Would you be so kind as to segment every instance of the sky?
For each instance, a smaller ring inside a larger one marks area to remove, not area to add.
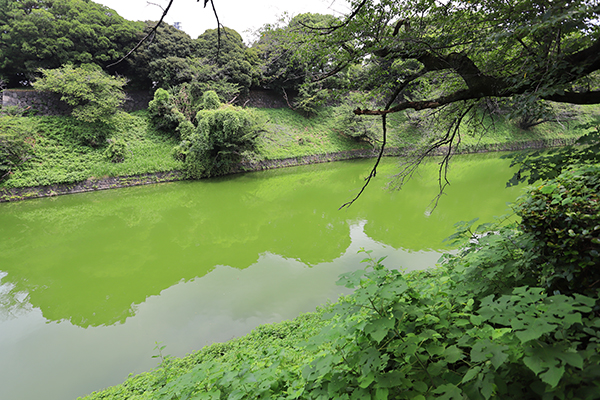
[[[275,23],[285,11],[292,16],[307,12],[338,15],[345,14],[349,11],[346,0],[214,0],[215,7],[222,25],[234,29],[243,36],[246,43],[250,44],[254,37],[252,33],[267,23]],[[203,0],[175,0],[164,21],[170,24],[180,22],[183,30],[194,39],[208,29],[213,29],[218,26],[209,2],[208,8],[203,8]],[[129,20],[159,20],[163,10],[156,5],[166,7],[168,0],[92,0],[95,2],[105,5],[114,10],[121,16]]]

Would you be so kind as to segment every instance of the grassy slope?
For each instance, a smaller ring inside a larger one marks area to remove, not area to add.
[[[111,135],[112,138],[123,138],[128,144],[128,155],[123,163],[114,164],[103,156],[106,142],[94,149],[83,144],[74,137],[81,126],[70,117],[30,117],[24,122],[30,125],[35,133],[35,157],[0,187],[22,187],[82,181],[91,177],[95,178],[141,174],[181,169],[181,163],[171,157],[171,150],[176,144],[176,140],[156,131],[149,126],[146,111],[127,114],[123,113],[115,119],[115,128]],[[366,143],[360,143],[347,136],[336,126],[330,109],[324,109],[317,116],[306,118],[289,109],[256,109],[267,122],[267,130],[258,142],[258,153],[254,158],[258,160],[270,160],[336,152],[371,147]],[[563,124],[542,124],[529,131],[523,131],[502,120],[492,121],[488,119],[475,129],[466,125],[462,128],[461,142],[466,145],[516,142],[574,137],[582,133],[573,126],[590,119],[592,115],[600,113],[599,107],[579,107],[579,120]],[[389,118],[389,142],[391,146],[413,145],[425,139],[434,128],[414,127],[402,115],[394,115]]]

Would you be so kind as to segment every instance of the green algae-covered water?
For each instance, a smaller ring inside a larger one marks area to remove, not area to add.
[[[387,267],[413,269],[434,266],[441,253],[448,250],[442,240],[453,233],[454,222],[476,218],[486,222],[509,211],[506,204],[523,192],[520,188],[505,189],[505,183],[511,175],[508,163],[495,154],[456,157],[450,174],[451,185],[432,214],[429,204],[438,191],[435,159],[399,193],[383,190],[396,168],[396,160],[385,159],[376,180],[352,207],[339,211],[339,206],[354,196],[372,165],[372,160],[341,162],[244,174],[211,180],[173,183],[0,204],[0,399],[26,399],[67,400],[122,382],[131,373],[139,373],[156,366],[156,341],[166,345],[165,353],[178,357],[211,343],[243,335],[260,324],[292,318],[344,293],[335,283],[339,274],[362,267],[359,248],[372,249],[376,257],[387,255]]]

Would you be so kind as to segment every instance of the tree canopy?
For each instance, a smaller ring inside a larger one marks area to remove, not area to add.
[[[20,82],[31,82],[37,75],[38,68],[57,68],[67,63],[77,64],[86,63],[94,63],[104,67],[111,61],[119,59],[137,40],[138,34],[143,26],[139,23],[125,20],[114,11],[104,6],[88,0],[30,0],[24,1],[0,0],[0,77],[13,87],[19,86]],[[127,67],[121,64],[120,68]]]
[[[151,33],[151,30],[158,24],[156,31],[147,42],[136,51],[132,53],[128,60],[131,70],[136,72],[130,77],[131,81],[130,86],[142,88],[151,88],[154,82],[158,82],[160,87],[164,86],[162,80],[165,78],[162,73],[165,67],[172,65],[174,59],[176,64],[181,61],[185,62],[190,57],[194,55],[195,42],[188,34],[163,22],[159,24],[155,21],[146,21],[143,33],[145,35]]]
[[[351,64],[361,64],[368,69],[369,82],[377,82],[372,91],[384,98],[380,109],[355,109],[355,114],[382,116],[384,137],[381,155],[386,141],[386,115],[405,110],[443,109],[447,128],[436,138],[430,138],[413,160],[399,175],[399,185],[414,172],[416,165],[436,148],[445,146],[448,154],[441,169],[447,168],[447,161],[460,136],[459,126],[470,112],[485,108],[484,101],[491,98],[518,100],[523,113],[536,112],[539,99],[583,105],[600,103],[599,77],[600,61],[600,4],[593,0],[521,0],[509,2],[502,0],[488,0],[476,2],[461,0],[439,2],[431,0],[351,0],[352,13],[326,27],[303,24],[312,29],[310,39],[303,37],[296,48],[308,59],[316,56],[313,48],[317,47],[332,74]],[[445,174],[440,173],[440,185],[443,190]],[[376,176],[377,163],[369,176]]]
[[[348,49],[337,61],[374,59],[391,65],[405,63],[402,75],[388,74],[388,64],[378,72],[383,86],[389,96],[389,105],[383,110],[356,110],[360,114],[380,115],[405,109],[436,108],[453,102],[475,100],[487,97],[507,97],[523,95],[554,101],[581,104],[600,103],[600,92],[591,79],[594,73],[600,69],[600,3],[591,0],[557,1],[522,0],[513,2],[494,0],[475,2],[459,0],[440,2],[429,0],[364,0],[352,2],[354,12],[336,25],[318,29],[317,36],[326,36],[328,43]],[[421,80],[437,77],[437,89],[419,97],[414,89]]]

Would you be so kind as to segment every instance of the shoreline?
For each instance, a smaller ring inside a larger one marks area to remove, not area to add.
[[[181,171],[168,171],[128,176],[97,178],[93,177],[81,182],[17,188],[0,188],[0,203],[88,192],[185,180]],[[230,174],[249,172],[288,167],[339,161],[378,157],[379,149],[362,149],[355,150],[295,157],[283,159],[255,161],[243,161]],[[465,154],[550,148],[573,144],[578,139],[574,138],[558,139],[506,143],[484,144],[474,148],[466,148],[452,154]],[[386,157],[407,155],[408,151],[402,148],[388,148],[383,152]],[[440,155],[444,153],[445,148],[439,148],[432,155]]]

